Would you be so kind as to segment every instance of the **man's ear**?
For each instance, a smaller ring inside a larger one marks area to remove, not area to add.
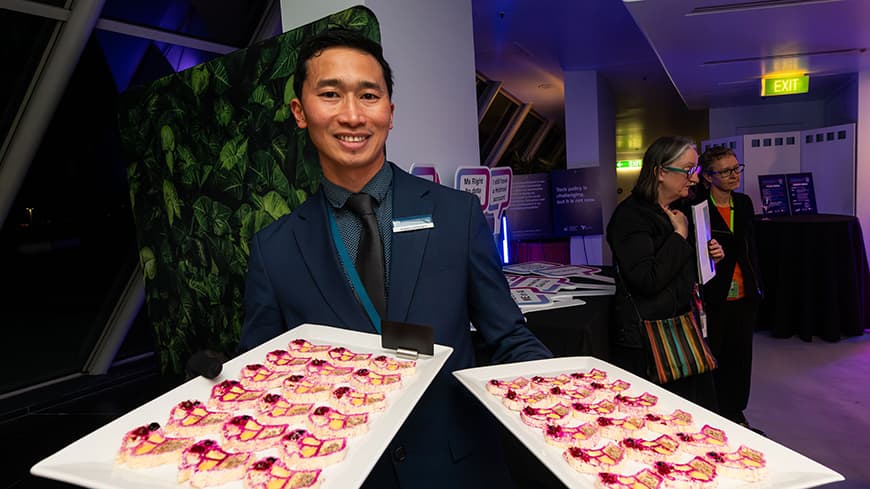
[[[300,100],[297,98],[293,98],[290,103],[290,109],[296,121],[297,127],[302,128],[307,128],[307,121],[305,115],[305,113]]]

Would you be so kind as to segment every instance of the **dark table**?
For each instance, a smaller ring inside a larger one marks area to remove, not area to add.
[[[837,341],[843,336],[860,336],[868,326],[867,306],[870,302],[870,290],[868,286],[868,266],[860,223],[855,216],[820,214],[812,215],[781,216],[756,220],[757,241],[761,271],[765,292],[759,311],[759,328],[769,328],[775,337],[790,337],[796,334],[805,341],[811,341],[814,335],[828,341]]]
[[[528,328],[553,352],[555,357],[576,356],[592,356],[606,361],[609,357],[608,332],[613,296],[583,296],[579,298],[585,301],[584,305],[548,309],[525,313]]]

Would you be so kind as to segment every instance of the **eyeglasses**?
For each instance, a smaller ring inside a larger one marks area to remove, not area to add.
[[[696,165],[686,169],[668,166],[663,166],[662,169],[669,171],[680,173],[684,174],[688,180],[690,178],[693,176],[697,176],[701,169],[701,166]]]
[[[712,175],[718,175],[722,177],[725,177],[733,175],[742,173],[745,166],[744,164],[738,164],[737,166],[730,168],[718,171],[709,171],[705,173]]]

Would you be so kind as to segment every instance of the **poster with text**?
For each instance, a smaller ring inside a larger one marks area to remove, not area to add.
[[[761,201],[761,211],[764,216],[787,215],[790,213],[789,206],[789,200],[786,185],[785,175],[780,174],[778,175],[759,175],[758,178]]]
[[[455,173],[455,189],[467,192],[477,196],[481,203],[482,211],[488,210],[490,191],[490,169],[487,167],[475,166],[458,167]]]
[[[533,173],[535,174],[513,175],[511,185],[511,199],[510,206],[506,212],[511,239],[520,241],[529,240],[549,239],[553,237],[552,222],[552,206],[549,176],[547,173]]]
[[[812,173],[797,173],[786,175],[786,182],[788,190],[789,200],[792,215],[805,214],[816,214],[817,212]]]
[[[551,172],[551,184],[553,199],[553,225],[555,235],[560,237],[580,235],[598,235],[603,234],[603,222],[600,197],[599,180],[599,167],[594,167],[559,170]]]

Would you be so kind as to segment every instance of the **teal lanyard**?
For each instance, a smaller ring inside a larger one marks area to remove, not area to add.
[[[733,198],[729,197],[730,217],[730,230],[733,234],[734,230],[734,215]],[[710,200],[715,207],[717,204],[713,197],[712,191],[709,196]]]
[[[353,288],[358,298],[374,327],[379,334],[381,333],[381,319],[361,281],[360,277],[353,262],[350,258],[343,239],[337,225],[332,211],[327,203],[326,211],[328,215],[333,242],[338,252],[342,265],[350,280]]]

